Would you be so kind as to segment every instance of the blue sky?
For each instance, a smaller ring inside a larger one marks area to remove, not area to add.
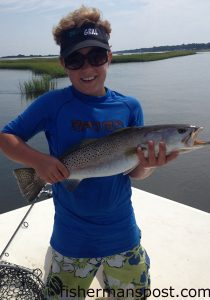
[[[110,42],[113,50],[119,50],[130,49],[163,45],[170,45],[195,42],[202,43],[210,42],[210,0],[105,0],[88,0],[84,1],[76,0],[0,0],[0,56],[24,54],[26,55],[35,54],[59,54],[59,48],[55,43],[51,34],[53,26],[57,24],[61,17],[65,16],[69,12],[77,8],[82,4],[99,8],[103,13],[104,18],[108,19],[112,25],[112,36]]]

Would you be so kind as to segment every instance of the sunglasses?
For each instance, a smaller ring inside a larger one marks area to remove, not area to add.
[[[104,64],[108,61],[108,54],[106,49],[102,48],[95,48],[91,50],[85,55],[79,52],[75,52],[70,55],[66,58],[64,60],[66,69],[75,70],[79,69],[84,65],[86,60],[87,60],[90,65],[92,66],[96,66],[96,67],[100,66]]]

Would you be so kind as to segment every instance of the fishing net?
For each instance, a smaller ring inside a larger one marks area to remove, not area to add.
[[[33,270],[3,261],[0,261],[0,300],[45,300],[44,293],[44,284],[41,279],[42,273],[40,269],[35,269]]]
[[[48,189],[48,186],[45,186],[41,191],[37,197],[32,203],[21,221],[15,231],[4,249],[0,255],[0,300],[45,300],[44,294],[44,290],[45,286],[41,279],[42,273],[40,269],[36,269],[32,270],[28,268],[7,262],[1,259],[4,256],[10,256],[6,251],[16,235],[22,225],[27,228],[29,224],[25,220],[29,214],[35,203],[40,199],[42,195],[46,195],[45,199],[52,197],[52,191]]]

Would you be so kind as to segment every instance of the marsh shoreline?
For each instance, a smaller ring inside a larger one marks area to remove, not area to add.
[[[0,69],[31,70],[35,74],[47,74],[54,78],[58,78],[67,76],[65,72],[61,66],[58,58],[52,58],[49,57],[45,58],[25,58],[0,60]],[[167,59],[177,57],[196,54],[196,51],[188,50],[190,51],[175,51],[156,53],[131,54],[113,55],[112,64],[118,63],[141,62],[147,62],[151,61]]]

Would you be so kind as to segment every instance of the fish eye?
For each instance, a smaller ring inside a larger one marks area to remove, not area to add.
[[[187,129],[182,128],[178,128],[180,129],[177,129],[178,133],[182,134],[187,132]]]

